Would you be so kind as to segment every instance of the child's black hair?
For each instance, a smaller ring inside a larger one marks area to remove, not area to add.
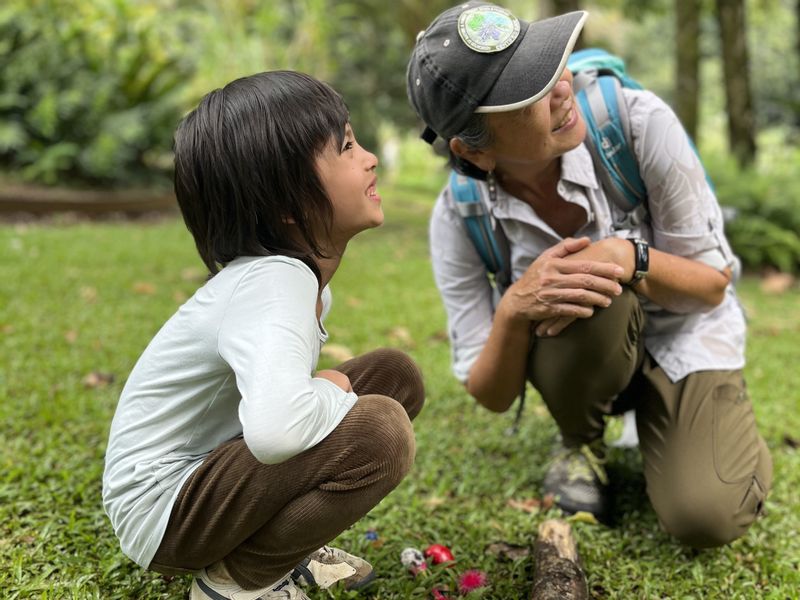
[[[332,206],[315,169],[315,159],[331,141],[341,147],[349,114],[341,96],[327,85],[307,75],[291,71],[272,71],[241,78],[207,94],[195,109],[182,120],[175,133],[175,191],[184,220],[195,241],[199,253],[212,275],[238,256],[284,255],[301,259],[320,277],[313,256],[325,256],[318,236],[329,231],[332,221]]]

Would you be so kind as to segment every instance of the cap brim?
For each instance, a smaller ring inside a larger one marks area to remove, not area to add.
[[[588,15],[587,11],[576,11],[567,14],[531,23],[514,53],[490,91],[474,111],[479,113],[504,112],[519,109],[544,97],[559,80]]]

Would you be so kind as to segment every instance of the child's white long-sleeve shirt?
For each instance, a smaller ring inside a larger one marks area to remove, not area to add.
[[[125,554],[144,567],[148,566],[160,544],[174,501],[184,482],[209,452],[224,442],[241,435],[257,460],[270,464],[282,462],[317,444],[339,424],[358,398],[327,380],[313,377],[321,347],[328,337],[321,323],[330,308],[331,294],[327,286],[322,292],[322,319],[317,320],[318,281],[310,269],[299,260],[279,257],[242,257],[232,262],[197,291],[158,332],[137,362],[122,392],[110,432],[103,481],[103,502]]]

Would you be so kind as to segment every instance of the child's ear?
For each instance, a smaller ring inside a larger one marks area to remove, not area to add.
[[[449,142],[449,148],[455,155],[473,164],[483,171],[490,172],[494,170],[496,162],[491,151],[472,148],[467,145],[459,138],[451,138]]]

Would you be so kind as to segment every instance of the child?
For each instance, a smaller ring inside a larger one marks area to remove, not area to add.
[[[295,584],[360,589],[374,577],[368,562],[325,544],[366,514],[404,478],[414,460],[415,444],[411,421],[423,407],[424,391],[420,371],[406,354],[383,348],[346,362],[335,369],[315,371],[320,350],[327,337],[323,322],[332,302],[329,284],[351,237],[383,222],[383,215],[376,185],[376,156],[357,145],[342,98],[327,85],[300,73],[279,70],[242,78],[208,94],[178,127],[175,137],[175,191],[185,221],[212,276],[157,333],[135,366],[122,393],[111,428],[103,482],[103,501],[125,554],[144,567],[166,574],[194,573],[191,599],[250,598],[308,598]]]

